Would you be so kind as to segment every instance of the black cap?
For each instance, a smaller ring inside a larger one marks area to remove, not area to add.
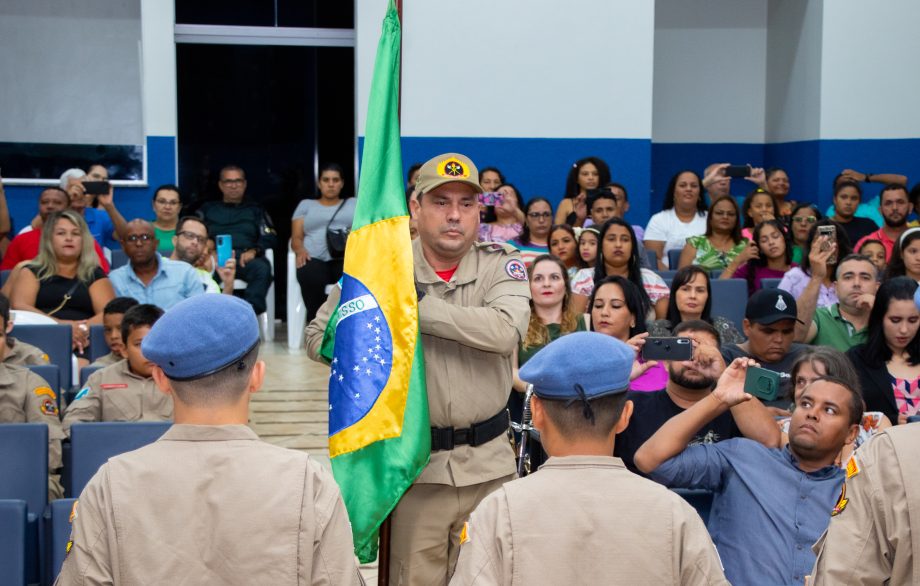
[[[769,325],[782,320],[793,319],[802,323],[797,317],[797,305],[794,297],[786,291],[777,288],[759,290],[750,297],[746,307],[745,316],[750,322],[765,325]]]

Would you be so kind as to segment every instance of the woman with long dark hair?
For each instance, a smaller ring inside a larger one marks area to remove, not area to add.
[[[723,317],[712,315],[712,296],[711,283],[708,272],[698,265],[689,265],[678,270],[671,283],[666,318],[650,322],[647,327],[652,337],[664,337],[673,336],[672,329],[683,321],[701,320],[713,326],[719,334],[721,344],[738,344],[744,342],[746,338],[740,333],[732,322]]]
[[[679,267],[695,265],[707,270],[724,270],[734,258],[748,246],[748,240],[741,235],[739,206],[731,195],[715,199],[710,206],[706,221],[706,231],[704,235],[689,237],[680,257]]]
[[[586,266],[579,253],[578,242],[575,231],[572,227],[567,224],[559,224],[552,227],[550,232],[549,249],[550,254],[560,259],[566,266],[569,278],[573,277],[578,271]]]
[[[811,228],[805,244],[806,250],[810,252],[814,248],[830,245],[826,239],[819,238],[817,231],[819,226],[835,226],[837,252],[835,256],[839,261],[852,253],[852,248],[845,230],[829,218],[825,218],[816,222]],[[801,296],[811,279],[811,272],[810,255],[806,254],[803,258],[801,264],[790,269],[783,276],[778,287],[788,292],[797,298]],[[825,307],[838,303],[838,298],[833,283],[836,273],[838,263],[828,264],[826,276],[820,286],[818,299],[816,307]]]
[[[776,219],[764,221],[754,229],[753,238],[753,244],[756,248],[738,255],[720,275],[720,279],[738,278],[747,280],[749,295],[763,288],[762,279],[767,278],[781,278],[791,267],[795,266],[791,261],[791,248],[788,242],[788,236],[782,223]]]
[[[807,255],[806,251],[809,250],[807,243],[811,227],[824,217],[814,204],[808,203],[801,203],[794,208],[790,220],[790,232],[793,249],[792,260],[794,263],[801,264],[803,259]]]
[[[600,186],[608,184],[611,180],[609,166],[600,158],[589,156],[575,162],[570,168],[566,181],[565,192],[555,216],[554,224],[561,224],[566,223],[573,226],[582,226],[587,215],[587,192],[596,189]]]
[[[706,232],[707,208],[702,194],[701,179],[693,170],[683,170],[674,175],[670,181],[666,192],[662,210],[651,217],[645,230],[644,239],[645,248],[654,251],[658,260],[658,269],[669,269],[667,251],[675,249],[683,249],[689,237],[701,235]]]
[[[920,311],[913,300],[919,284],[909,277],[895,277],[882,283],[878,289],[869,319],[870,327],[866,343],[852,348],[847,352],[860,378],[863,396],[868,410],[882,412],[894,423],[905,423],[907,417],[920,413]]]
[[[901,276],[908,277],[920,283],[920,228],[910,228],[901,235],[894,247],[885,275],[886,279]]]
[[[552,206],[546,198],[540,197],[535,197],[528,201],[524,209],[525,221],[519,237],[508,242],[520,250],[522,259],[526,266],[530,266],[536,257],[549,252],[549,235],[552,224]]]

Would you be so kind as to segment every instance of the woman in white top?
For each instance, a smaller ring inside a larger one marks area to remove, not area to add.
[[[317,184],[321,195],[316,199],[305,199],[299,203],[292,217],[292,233],[291,246],[296,256],[297,277],[307,312],[306,318],[309,323],[326,298],[326,285],[335,283],[342,277],[343,259],[329,252],[326,239],[327,229],[339,230],[351,228],[355,209],[355,198],[344,199],[341,195],[344,187],[343,173],[339,165],[330,163],[322,166]]]
[[[682,250],[688,237],[703,235],[706,231],[706,222],[707,214],[701,191],[701,180],[695,172],[688,170],[676,173],[670,182],[666,193],[662,211],[653,215],[650,219],[644,235],[644,245],[646,249],[653,250],[657,256],[659,269],[669,269],[667,251],[675,249]]]

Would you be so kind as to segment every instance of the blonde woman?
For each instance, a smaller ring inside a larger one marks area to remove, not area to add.
[[[40,242],[38,255],[33,261],[26,263],[17,276],[11,292],[11,303],[13,308],[47,315],[59,323],[73,325],[73,344],[79,359],[89,343],[89,325],[102,323],[102,314],[104,306],[115,297],[110,281],[99,266],[94,249],[94,241],[82,216],[71,210],[64,210],[50,214],[45,222]]]

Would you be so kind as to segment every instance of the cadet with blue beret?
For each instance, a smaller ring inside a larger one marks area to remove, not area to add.
[[[195,296],[176,305],[155,324],[142,342],[142,353],[154,363],[153,376],[160,390],[173,397],[175,423],[159,440],[143,448],[108,460],[88,483],[73,510],[71,543],[57,584],[310,584],[363,584],[354,558],[352,537],[344,504],[332,476],[306,454],[266,444],[247,426],[250,396],[261,388],[266,365],[258,359],[259,326],[251,305],[230,295]]]
[[[552,342],[521,367],[520,377],[533,385],[532,418],[550,458],[535,474],[507,483],[484,499],[474,511],[462,534],[459,563],[450,584],[589,584],[598,583],[645,584],[727,584],[715,548],[700,517],[690,505],[674,493],[627,470],[621,460],[612,456],[616,434],[627,428],[633,405],[626,398],[636,351],[619,340],[594,332],[575,332]]]

